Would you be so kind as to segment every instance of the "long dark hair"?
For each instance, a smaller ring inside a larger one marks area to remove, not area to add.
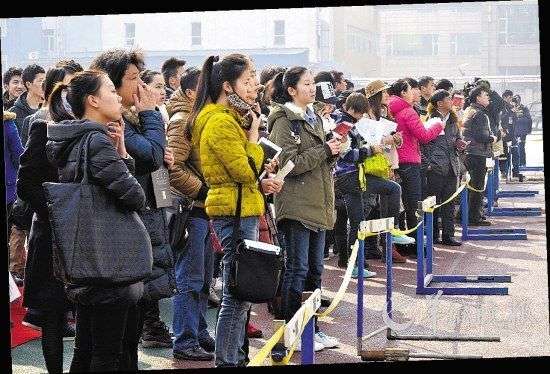
[[[283,104],[287,102],[293,102],[292,98],[288,92],[288,87],[296,88],[299,81],[308,69],[302,66],[296,66],[291,68],[290,68],[283,73],[279,73],[274,77],[273,82],[273,89],[272,100],[280,104]]]
[[[191,140],[192,128],[197,116],[204,106],[209,102],[216,102],[220,96],[223,88],[223,84],[226,80],[232,85],[240,77],[250,64],[250,58],[244,55],[235,53],[225,57],[219,62],[219,56],[209,56],[204,63],[202,68],[197,87],[197,93],[191,113],[188,119],[188,124],[186,132],[187,138]]]
[[[376,120],[380,120],[382,108],[382,101],[383,91],[381,91],[368,98],[369,104],[373,114],[374,114]]]
[[[401,92],[405,92],[409,90],[411,87],[409,83],[406,78],[404,79],[400,79],[391,84],[390,88],[388,89],[388,93],[391,95],[397,96],[401,97]]]
[[[88,96],[97,94],[102,84],[102,79],[106,74],[96,70],[86,70],[76,74],[67,85],[60,82],[55,86],[49,98],[49,110],[53,121],[58,122],[65,120],[76,119],[81,119],[85,112],[85,102]],[[62,93],[66,89],[66,101],[70,106],[70,110],[65,106]]]

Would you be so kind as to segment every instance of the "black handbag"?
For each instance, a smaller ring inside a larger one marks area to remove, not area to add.
[[[187,240],[187,228],[188,218],[193,206],[193,200],[182,196],[173,194],[171,206],[164,209],[166,217],[166,222],[168,223],[169,239],[169,243],[174,253],[181,251],[184,247]]]
[[[126,285],[138,282],[152,275],[153,258],[151,241],[144,225],[137,212],[128,210],[120,206],[115,197],[107,192],[104,187],[89,183],[87,166],[90,132],[79,145],[76,162],[80,163],[80,156],[84,151],[83,176],[81,183],[76,182],[81,167],[77,165],[74,183],[43,183],[51,222],[54,257],[58,268],[55,273],[60,275],[65,283],[99,286]]]
[[[284,263],[283,254],[279,247],[255,241],[243,240],[240,227],[242,204],[242,184],[238,183],[238,191],[236,213],[235,221],[233,231],[232,243],[235,247],[235,256],[230,266],[229,285],[230,291],[237,299],[254,303],[265,303],[275,298]],[[253,161],[249,157],[249,161],[258,179],[258,174]],[[264,203],[266,206],[266,213],[268,213],[268,206],[264,196]]]

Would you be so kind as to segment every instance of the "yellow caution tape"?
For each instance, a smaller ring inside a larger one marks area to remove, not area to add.
[[[470,185],[469,181],[466,187],[472,191],[480,193],[484,192],[487,186],[487,182],[489,173],[488,171],[485,176],[484,184],[483,189],[480,190],[476,189]]]
[[[425,210],[427,212],[433,213],[435,209],[439,208],[444,205],[449,203],[455,199],[467,186],[467,183],[462,183],[455,193],[452,195],[446,200],[440,204],[434,206]]]
[[[348,264],[344,277],[344,279],[340,287],[328,308],[322,313],[315,314],[320,318],[326,317],[336,308],[343,298],[349,284],[358,253],[359,244],[357,240],[352,247],[352,251],[349,257]],[[370,234],[369,232],[364,234]],[[363,238],[358,240],[364,240]]]
[[[270,355],[271,351],[276,344],[280,341],[284,334],[285,326],[286,325],[282,325],[260,350],[250,361],[247,366],[262,366],[266,358]]]
[[[423,222],[422,219],[415,227],[407,230],[403,230],[395,229],[390,230],[390,233],[395,236],[404,236],[409,234],[417,230]]]

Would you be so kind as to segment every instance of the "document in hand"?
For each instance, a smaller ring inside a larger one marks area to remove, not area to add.
[[[279,170],[275,176],[274,179],[282,181],[294,167],[296,165],[290,160],[288,160],[284,167],[280,169]]]
[[[332,131],[342,137],[346,136],[349,132],[354,126],[354,124],[347,122],[343,121],[343,122],[338,123],[334,129]]]
[[[261,138],[258,143],[262,148],[264,152],[264,163],[267,163],[274,159],[277,159],[281,152],[282,152],[282,148],[265,138]]]
[[[392,135],[390,134],[396,131],[397,127],[397,123],[388,120],[384,118],[382,118],[378,121],[373,120],[368,118],[363,118],[355,124],[355,127],[363,139],[369,144],[381,144],[383,136]]]

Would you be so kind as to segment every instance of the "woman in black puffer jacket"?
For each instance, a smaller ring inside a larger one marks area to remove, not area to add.
[[[124,143],[124,127],[121,121],[121,104],[112,82],[105,74],[95,71],[86,71],[77,74],[67,85],[59,84],[52,93],[50,100],[50,114],[55,123],[49,124],[47,130],[48,141],[46,145],[46,153],[48,161],[58,168],[59,182],[69,183],[82,179],[82,172],[76,169],[84,160],[76,160],[85,138],[90,134],[87,164],[90,183],[100,185],[118,201],[120,208],[132,211],[142,210],[145,205],[145,195],[143,189],[131,173],[134,168],[134,162],[126,151]],[[136,305],[143,293],[143,281],[123,286],[92,286],[77,284],[66,284],[67,296],[75,303],[77,312],[77,324],[74,353],[70,371],[75,372],[132,370],[137,367],[137,345],[132,343],[136,340],[137,322],[137,312]],[[128,266],[140,266],[140,264],[128,264]],[[66,91],[66,102],[62,97]],[[69,105],[72,113],[68,110]]]

